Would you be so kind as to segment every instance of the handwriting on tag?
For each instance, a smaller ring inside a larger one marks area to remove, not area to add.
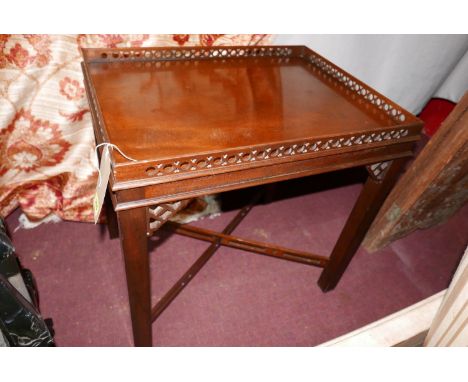
[[[99,171],[99,177],[93,201],[93,207],[95,225],[97,223],[101,211],[105,196],[111,168],[109,146],[105,145],[102,151],[100,166]]]

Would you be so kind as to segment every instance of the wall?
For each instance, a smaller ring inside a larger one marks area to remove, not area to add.
[[[419,113],[424,106],[431,97],[445,98],[457,103],[468,87],[468,35],[286,35],[278,34],[274,40],[274,44],[306,45],[382,93],[405,108],[414,113]]]

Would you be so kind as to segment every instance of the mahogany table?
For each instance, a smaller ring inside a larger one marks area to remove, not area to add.
[[[152,323],[204,265],[220,246],[227,246],[323,268],[318,284],[323,291],[329,291],[337,285],[408,157],[412,156],[413,143],[419,139],[422,121],[346,72],[304,46],[281,46],[164,48],[83,49],[83,70],[97,144],[107,142],[118,146],[133,162],[113,149],[111,157],[112,166],[108,190],[117,218],[125,266],[135,346],[152,345]],[[364,165],[370,174],[330,256],[326,257],[234,236],[232,232],[256,201],[247,204],[221,233],[186,225],[170,224],[172,231],[213,243],[207,250],[155,306],[151,307],[150,277],[147,237],[156,231],[195,197]]]

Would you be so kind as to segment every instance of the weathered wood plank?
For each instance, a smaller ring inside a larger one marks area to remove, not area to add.
[[[418,229],[424,229],[444,222],[463,206],[468,199],[468,92],[456,107],[399,181],[380,210],[363,243],[364,247],[369,251],[375,251],[398,239],[403,237]]]

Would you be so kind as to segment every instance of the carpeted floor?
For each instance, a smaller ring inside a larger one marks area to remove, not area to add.
[[[468,211],[467,206],[443,225],[417,232],[372,255],[361,248],[337,288],[324,295],[316,285],[320,272],[317,268],[222,247],[190,284],[153,325],[155,346],[307,346],[316,345],[381,318],[446,288],[467,244]],[[118,240],[110,240],[105,227],[91,224],[67,222],[45,224],[30,230],[17,229],[19,210],[8,217],[7,222],[18,254],[24,266],[32,270],[37,280],[43,316],[54,318],[57,346],[130,346],[132,339],[123,264]],[[257,205],[234,233],[262,241],[273,241],[282,245],[328,255],[332,248],[361,188],[360,173],[347,171],[280,183],[274,202]],[[179,236],[170,236],[156,249],[158,238],[152,238],[150,243],[154,302],[168,289],[207,246],[205,243]],[[221,230],[233,216],[240,202],[246,198],[245,191],[226,194],[222,201],[226,211],[214,219],[207,218],[194,224]]]

